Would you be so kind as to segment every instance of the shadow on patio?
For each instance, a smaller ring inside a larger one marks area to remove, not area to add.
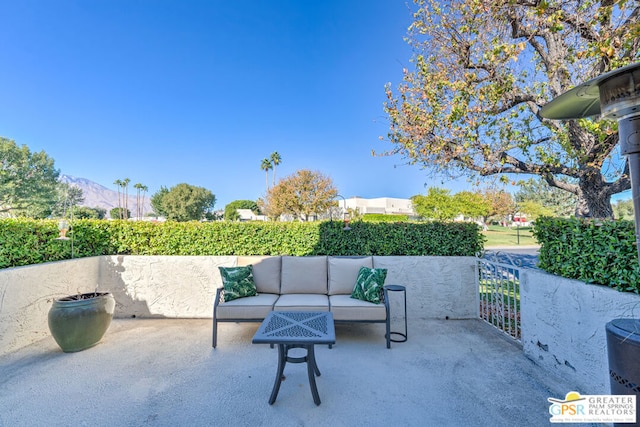
[[[218,349],[211,349],[211,320],[130,319],[114,321],[101,343],[91,349],[71,354],[62,353],[51,337],[0,358],[0,426],[140,426],[147,425],[302,426],[328,425],[335,426],[435,425],[442,426],[537,426],[549,424],[548,397],[562,398],[572,387],[551,376],[523,356],[521,349],[478,320],[410,320],[408,342],[392,344],[391,351],[385,348],[384,325],[358,324],[336,325],[337,342],[333,349],[317,345],[316,356],[321,374],[317,382],[322,405],[313,404],[305,364],[289,364],[275,405],[268,404],[277,364],[277,350],[250,342],[259,324],[220,324]]]

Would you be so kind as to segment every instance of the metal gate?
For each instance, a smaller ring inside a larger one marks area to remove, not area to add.
[[[477,282],[479,294],[479,314],[482,319],[516,340],[520,341],[521,337],[520,320],[520,274],[521,264],[519,260],[515,260],[507,253],[495,252],[497,253],[484,254],[476,259],[478,271]]]

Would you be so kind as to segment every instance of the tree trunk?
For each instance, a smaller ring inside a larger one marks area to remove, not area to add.
[[[577,217],[590,218],[613,219],[613,212],[610,199],[612,194],[610,186],[603,179],[599,171],[595,172],[587,171],[579,180],[578,200],[575,213]]]

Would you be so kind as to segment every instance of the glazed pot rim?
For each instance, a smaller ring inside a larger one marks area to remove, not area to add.
[[[59,302],[67,303],[74,302],[86,301],[102,297],[110,296],[112,294],[109,292],[87,292],[89,293],[84,293],[66,296],[67,297],[58,298],[54,301]]]

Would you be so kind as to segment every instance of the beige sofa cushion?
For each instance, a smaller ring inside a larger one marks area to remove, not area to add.
[[[373,257],[369,256],[367,257],[328,257],[328,295],[346,294],[351,295],[360,269],[362,267],[373,268]]]
[[[237,260],[237,265],[240,266],[252,265],[254,282],[258,293],[265,293],[276,294],[280,293],[281,258],[280,256],[239,256]]]
[[[279,296],[275,294],[262,293],[256,296],[240,298],[231,301],[220,303],[216,309],[216,315],[217,319],[264,319],[272,309]]]
[[[384,304],[377,304],[352,298],[348,295],[333,295],[329,297],[331,309],[335,321],[382,321],[386,320],[386,309]]]
[[[287,294],[280,296],[274,306],[274,311],[329,311],[329,300],[326,295],[312,294]]]
[[[282,256],[281,279],[281,283],[280,294],[314,294],[327,295],[327,256]]]

